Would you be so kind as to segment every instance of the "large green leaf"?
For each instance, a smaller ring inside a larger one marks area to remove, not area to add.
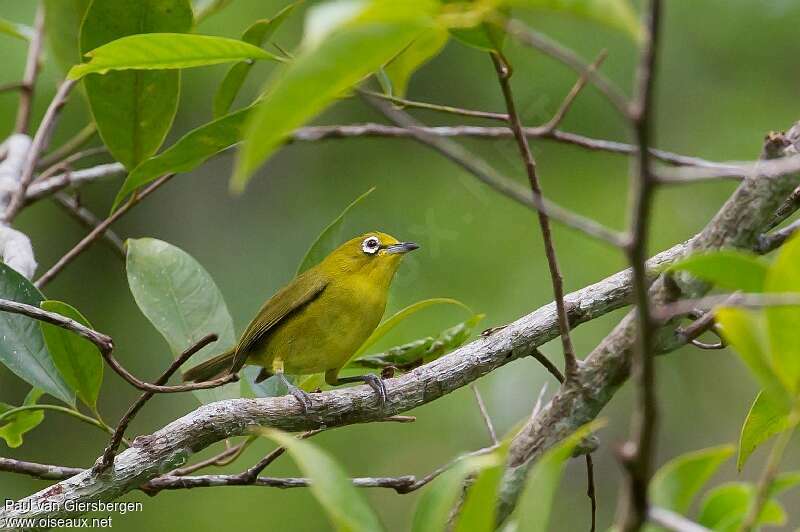
[[[92,113],[103,141],[115,159],[130,169],[158,150],[170,128],[177,110],[180,88],[180,73],[176,71],[120,71],[101,76],[90,76],[83,80]],[[123,37],[144,33],[180,33],[190,31],[193,23],[193,14],[188,0],[93,0],[85,16],[80,35],[80,51],[85,53]]]
[[[765,391],[773,396],[775,400],[787,405],[791,404],[788,382],[784,380],[784,376],[776,373],[769,351],[769,342],[767,336],[767,326],[763,313],[741,308],[731,307],[724,307],[716,310],[715,317],[724,337],[754,375]]]
[[[496,510],[499,486],[505,470],[507,455],[511,442],[511,437],[507,437],[497,449],[492,452],[492,456],[496,463],[481,470],[476,476],[466,494],[463,504],[460,509],[455,528],[455,532],[493,532],[496,528]]]
[[[111,71],[124,70],[158,70],[187,68],[212,65],[236,61],[264,59],[278,60],[277,56],[249,43],[234,39],[204,35],[193,35],[177,33],[147,33],[123,37],[85,53],[90,62],[77,65],[70,70],[67,78],[78,79],[90,73],[105,74]]]
[[[677,262],[669,267],[669,271],[685,271],[694,276],[709,282],[720,288],[734,291],[739,290],[754,293],[762,291],[769,267],[768,263],[755,255],[736,250],[720,250],[717,251],[692,255]]]
[[[459,460],[449,469],[425,488],[417,504],[413,519],[412,532],[423,532],[447,530],[449,518],[454,505],[462,493],[465,480],[470,476],[488,468],[503,464],[500,455],[495,453],[489,453],[484,455],[466,457]]]
[[[800,322],[800,306],[772,306],[764,308],[767,318],[768,335],[773,364],[777,372],[783,379],[791,393],[795,395],[800,394],[800,336],[796,328]],[[765,283],[765,293],[800,293],[800,239],[795,236],[783,246],[769,270]]]
[[[448,40],[448,32],[444,28],[433,27],[423,32],[404,50],[394,58],[383,70],[391,83],[392,95],[402,97],[406,95],[408,83],[413,73],[417,71],[420,67],[437,55],[444,47]]]
[[[759,392],[746,418],[741,430],[737,463],[737,468],[741,471],[750,455],[762,444],[775,435],[780,433],[789,428],[789,409],[782,403],[769,394]]]
[[[236,111],[197,128],[187,133],[166,150],[143,161],[131,171],[124,182],[115,199],[112,210],[116,209],[130,193],[167,173],[191,171],[216,154],[234,145],[242,139],[245,121],[250,108]]]
[[[296,275],[299,275],[313,266],[320,263],[324,258],[341,244],[342,240],[342,228],[345,220],[349,212],[376,189],[372,187],[348,204],[339,214],[318,236],[309,248],[297,269]]]
[[[37,320],[22,315],[5,312],[0,312],[0,362],[21,378],[33,386],[70,405],[74,405],[74,395],[58,371],[47,349]],[[44,297],[29,281],[17,272],[4,264],[0,263],[0,298],[6,299],[39,307]]]
[[[233,322],[220,291],[206,270],[192,257],[182,250],[168,243],[150,238],[127,240],[127,274],[129,286],[138,306],[153,325],[164,337],[175,356],[179,354],[205,336],[214,333],[218,335],[218,341],[204,348],[192,358],[195,363],[206,360],[233,347],[236,341]],[[239,396],[237,384],[230,384],[220,388],[195,391],[196,396],[203,402]]]
[[[40,424],[44,419],[44,410],[27,410],[13,414],[5,420],[0,428],[0,436],[10,448],[15,448],[21,446],[23,442],[22,436]],[[35,404],[44,392],[33,387],[27,395],[22,406],[31,406]],[[15,406],[4,403],[0,403],[0,414],[13,410]]]
[[[752,485],[741,482],[730,482],[718,486],[706,494],[702,502],[698,522],[703,525],[712,529],[716,532],[733,532],[739,528],[746,515],[756,491]],[[758,521],[758,525],[783,525],[786,521],[786,514],[781,505],[771,498],[764,507]]]
[[[265,96],[249,118],[243,145],[237,158],[236,168],[231,183],[232,190],[241,193],[254,172],[278,147],[292,131],[317,115],[342,94],[368,75],[377,70],[409,44],[426,26],[430,26],[436,3],[431,0],[409,0],[402,2],[383,0],[364,2],[340,0],[317,5],[309,9],[303,45],[299,53],[287,68],[269,82],[264,91]]]
[[[555,496],[566,461],[571,457],[576,446],[591,433],[604,425],[604,421],[597,420],[580,428],[544,454],[534,465],[530,472],[519,503],[514,513],[517,520],[517,532],[546,532],[553,500]]]
[[[363,497],[352,484],[348,476],[339,463],[311,442],[299,439],[292,435],[273,429],[259,429],[258,433],[273,440],[287,450],[304,475],[310,479],[310,489],[338,531],[371,532],[384,530],[376,515]]]
[[[253,66],[253,61],[244,61],[231,66],[220,85],[215,95],[213,103],[213,117],[217,118],[227,113]],[[258,20],[247,29],[242,36],[242,41],[246,42],[255,46],[261,46],[269,40],[286,19],[299,2],[295,2],[285,7],[271,19]]]
[[[81,55],[79,49],[79,37],[81,24],[91,0],[44,0],[45,12],[45,34],[50,52],[55,59],[61,71],[65,72],[75,64],[81,62]]]
[[[730,444],[686,453],[671,460],[662,466],[653,477],[650,483],[649,494],[653,505],[672,510],[685,515],[690,507],[694,497],[716,471],[734,452],[734,447]]]
[[[636,12],[628,0],[501,0],[505,4],[511,6],[553,10],[559,12],[592,20],[624,31],[637,41],[641,41],[643,37],[643,29]]]
[[[34,33],[33,28],[24,24],[16,23],[0,18],[0,34],[4,34],[23,40],[30,40]]]
[[[102,383],[104,362],[97,346],[88,340],[63,328],[44,322],[40,323],[46,346],[52,357],[56,367],[60,372],[66,382],[76,394],[92,411],[96,411],[96,405]],[[81,313],[71,306],[63,302],[49,300],[42,302],[40,306],[44,310],[62,315],[90,328],[89,322]]]

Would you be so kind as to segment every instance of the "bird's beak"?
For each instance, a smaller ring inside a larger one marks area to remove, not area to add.
[[[417,249],[420,247],[418,244],[411,242],[402,242],[396,244],[390,245],[386,247],[386,253],[392,254],[399,253],[406,253]]]

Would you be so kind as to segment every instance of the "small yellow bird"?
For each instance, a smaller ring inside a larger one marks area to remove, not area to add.
[[[390,285],[404,254],[420,247],[412,242],[401,242],[386,233],[371,232],[345,242],[317,265],[304,272],[275,294],[263,305],[234,348],[188,370],[183,377],[185,381],[205,381],[230,373],[236,373],[246,364],[262,366],[257,383],[273,375],[279,376],[306,411],[311,404],[310,396],[289,382],[283,374],[298,375],[324,373],[326,384],[335,385],[362,381],[374,389],[381,403],[386,400],[386,389],[380,378],[371,374],[339,378],[337,374],[378,325],[384,312]]]

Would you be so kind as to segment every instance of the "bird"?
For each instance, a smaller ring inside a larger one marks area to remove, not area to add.
[[[374,389],[381,407],[387,399],[386,387],[378,376],[371,374],[340,377],[339,372],[379,324],[383,316],[391,283],[405,254],[419,248],[415,242],[403,242],[383,232],[373,231],[345,241],[315,266],[300,274],[265,302],[233,348],[186,371],[182,380],[199,382],[237,373],[246,365],[261,366],[256,383],[275,375],[287,386],[288,392],[296,398],[305,413],[312,404],[310,395],[291,383],[286,375],[303,375],[324,373],[326,384],[333,386],[361,381]]]

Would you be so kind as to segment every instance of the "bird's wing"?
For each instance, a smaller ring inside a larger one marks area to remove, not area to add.
[[[304,307],[319,296],[325,289],[328,283],[321,275],[307,275],[312,272],[310,270],[297,278],[270,298],[262,307],[255,318],[249,325],[242,336],[237,346],[232,368],[232,372],[238,372],[245,363],[250,351],[264,340],[266,335],[286,317]]]

